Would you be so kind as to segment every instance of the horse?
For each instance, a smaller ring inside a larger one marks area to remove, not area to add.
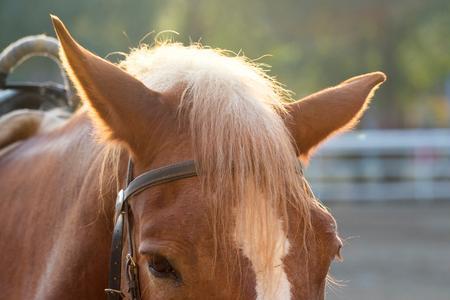
[[[339,257],[342,245],[334,218],[312,193],[301,171],[300,162],[308,161],[315,148],[326,139],[355,125],[367,107],[376,89],[387,77],[380,71],[355,77],[296,101],[288,101],[290,96],[279,84],[248,59],[197,45],[185,46],[171,42],[133,49],[121,63],[113,64],[82,47],[57,17],[52,16],[53,25],[61,46],[60,54],[66,69],[84,103],[75,114],[52,130],[42,131],[12,145],[0,155],[0,247],[0,292],[3,299],[103,299],[108,284],[112,229],[118,219],[115,202],[118,191],[127,186],[130,162],[133,176],[188,160],[194,161],[196,175],[165,182],[141,190],[128,199],[128,239],[124,240],[124,248],[134,245],[134,261],[138,288],[141,299],[324,299],[328,273],[332,261]],[[118,298],[134,298],[127,293],[133,288],[128,279],[125,253],[121,253],[120,290],[110,291]]]

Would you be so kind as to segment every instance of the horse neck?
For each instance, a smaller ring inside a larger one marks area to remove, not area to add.
[[[61,127],[51,132],[33,137],[20,143],[17,147],[0,157],[0,190],[4,191],[0,204],[0,226],[6,233],[1,235],[0,241],[6,245],[0,259],[1,265],[8,265],[11,260],[21,261],[19,270],[17,265],[0,272],[0,280],[7,280],[13,284],[9,290],[2,290],[8,299],[20,298],[47,299],[98,299],[104,297],[103,289],[107,286],[108,263],[112,231],[116,185],[106,181],[100,177],[104,158],[107,152],[105,146],[95,140],[92,123],[85,113],[79,112]],[[119,177],[124,179],[126,171],[126,156],[124,152],[117,160]],[[106,165],[102,174],[111,174],[110,165]],[[16,231],[25,234],[20,239],[15,236]],[[18,296],[18,290],[25,294]],[[98,191],[103,187],[102,196]],[[26,241],[27,248],[22,242]]]

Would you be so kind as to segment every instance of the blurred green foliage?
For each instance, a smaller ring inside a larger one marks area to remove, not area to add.
[[[54,35],[48,13],[56,14],[63,20],[80,43],[103,57],[112,52],[119,51],[128,52],[129,47],[137,47],[142,37],[146,43],[152,43],[155,34],[144,37],[150,32],[157,33],[168,29],[176,31],[180,35],[171,35],[175,40],[186,43],[199,41],[208,46],[228,49],[259,60],[272,66],[270,73],[296,93],[298,98],[361,73],[379,70],[386,72],[389,79],[377,95],[370,113],[363,119],[362,127],[447,127],[450,122],[450,95],[445,95],[446,82],[450,87],[450,0],[318,0],[314,1],[296,0],[230,0],[226,1],[202,0],[127,1],[123,0],[0,0],[0,49],[24,35],[43,33]],[[36,63],[15,75],[17,79],[53,76],[46,73],[56,74],[56,68]],[[112,55],[109,59],[117,61],[121,57]]]

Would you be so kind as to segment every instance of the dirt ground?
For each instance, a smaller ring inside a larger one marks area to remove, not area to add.
[[[338,221],[341,237],[345,240],[343,254],[345,260],[341,263],[333,263],[331,274],[342,286],[330,286],[327,291],[327,300],[425,300],[450,300],[450,201],[437,203],[369,204],[341,203],[326,203]]]

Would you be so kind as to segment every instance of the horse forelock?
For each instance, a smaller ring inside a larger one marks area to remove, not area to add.
[[[280,115],[284,113],[284,99],[288,94],[275,80],[267,76],[261,68],[243,57],[231,57],[220,51],[201,47],[197,45],[186,47],[179,44],[163,44],[150,48],[146,46],[133,50],[120,65],[154,91],[163,92],[181,84],[184,88],[179,105],[179,113],[189,119],[193,150],[206,203],[210,207],[213,230],[216,237],[216,245],[222,242],[231,242],[251,261],[256,274],[258,299],[287,299],[289,283],[283,271],[282,260],[289,250],[287,237],[288,209],[296,209],[298,217],[307,231],[310,226],[309,215],[310,205],[315,202],[304,193],[303,179],[297,172],[297,157],[287,129]],[[217,234],[221,232],[228,232],[231,225],[235,232],[229,236]]]

